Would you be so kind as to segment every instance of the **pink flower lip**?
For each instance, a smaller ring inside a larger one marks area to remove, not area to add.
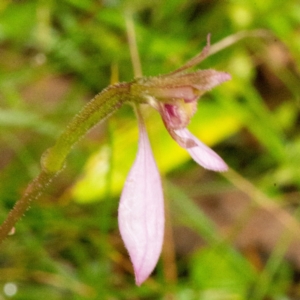
[[[194,141],[195,146],[186,149],[194,160],[196,162],[203,167],[210,170],[219,172],[223,172],[228,170],[228,166],[227,165],[220,156],[190,133],[188,129],[180,129],[182,130],[177,130],[175,131],[176,133],[179,137]]]
[[[119,226],[122,238],[129,253],[133,266],[137,285],[139,285],[147,279],[155,267],[159,258],[162,249],[164,230],[164,204],[162,187],[160,177],[152,152],[148,138],[147,133],[140,117],[139,118],[139,146],[137,156],[128,176],[120,199],[118,219],[119,219]]]

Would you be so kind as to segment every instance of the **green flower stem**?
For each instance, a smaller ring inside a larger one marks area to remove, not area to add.
[[[138,101],[139,97],[132,94],[131,87],[132,83],[122,83],[110,86],[94,97],[71,121],[64,132],[59,137],[55,145],[47,150],[43,155],[41,160],[42,170],[40,174],[29,184],[23,197],[18,201],[10,212],[0,228],[0,242],[2,242],[5,238],[13,229],[16,223],[24,214],[32,201],[38,199],[47,186],[63,167],[66,158],[75,143],[89,131],[95,125],[109,116],[118,109],[126,102],[133,101]]]
[[[22,198],[17,201],[15,205],[8,215],[6,219],[3,223],[0,228],[0,242],[2,242],[10,232],[12,232],[14,227],[16,223],[24,214],[28,208],[31,202],[39,197],[47,186],[56,175],[58,173],[52,174],[42,171],[28,186]]]
[[[125,102],[130,100],[130,83],[122,83],[116,85],[110,86],[96,96],[84,107],[80,113],[76,115],[58,139],[55,145],[44,153],[41,160],[42,168],[47,172],[54,173],[62,169],[65,160],[74,144],[101,120],[103,120],[109,116],[121,106]]]

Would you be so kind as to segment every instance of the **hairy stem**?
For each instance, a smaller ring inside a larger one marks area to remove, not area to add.
[[[125,102],[130,100],[130,83],[122,83],[110,86],[97,95],[83,108],[81,112],[74,117],[65,130],[58,139],[55,145],[47,150],[44,154],[41,161],[42,166],[45,171],[50,173],[59,171],[63,166],[66,157],[75,143],[87,132],[98,123],[106,118],[119,108]]]
[[[6,219],[3,223],[0,228],[0,244],[4,240],[7,235],[12,231],[16,223],[24,214],[30,205],[31,202],[39,197],[46,187],[56,175],[58,173],[47,173],[43,171],[28,185],[28,186],[22,198],[18,201],[17,201],[15,205],[8,215]]]
[[[33,200],[37,200],[50,182],[59,172],[62,168],[66,158],[75,143],[82,137],[93,127],[98,123],[103,120],[114,112],[125,102],[131,101],[133,97],[130,91],[131,83],[122,83],[110,86],[94,97],[71,121],[65,130],[56,141],[55,145],[47,150],[43,155],[41,160],[42,170],[40,174],[29,184],[23,197],[18,201],[10,212],[0,228],[0,243],[4,240],[7,235],[11,232],[17,222],[24,214]]]

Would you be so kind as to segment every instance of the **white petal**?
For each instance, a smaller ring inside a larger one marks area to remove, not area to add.
[[[145,128],[140,119],[139,124],[140,133],[139,140],[139,147],[136,159],[130,171],[123,189],[119,206],[119,227],[122,238],[129,253],[134,268],[136,283],[139,285],[148,278],[155,267],[159,258],[162,249],[164,230],[164,205],[163,194],[160,176],[156,165]]]
[[[189,148],[186,148],[186,149],[194,160],[199,164],[205,168],[211,170],[216,171],[220,171],[220,172],[228,170],[228,167],[221,157],[212,150],[193,135],[191,134],[189,130],[185,128],[186,129],[175,130],[175,133],[179,136],[185,139],[189,139],[193,140],[196,144],[197,146]]]

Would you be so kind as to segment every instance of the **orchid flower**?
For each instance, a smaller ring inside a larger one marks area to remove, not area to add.
[[[121,196],[119,208],[119,226],[122,238],[128,251],[134,269],[136,284],[139,285],[149,277],[156,265],[162,249],[164,230],[164,204],[162,186],[158,170],[155,162],[141,114],[137,108],[139,128],[139,142],[137,156],[125,183]],[[173,72],[166,75],[150,78],[137,79],[131,86],[131,93],[138,95],[141,103],[147,103],[159,112],[166,128],[170,135],[179,145],[187,150],[192,158],[200,165],[207,169],[215,171],[227,171],[227,166],[220,156],[190,133],[187,127],[197,108],[197,101],[202,94],[232,77],[228,73],[211,70],[200,70],[185,74],[186,70],[199,63],[208,55],[210,44],[208,35],[208,43],[201,53],[189,61],[185,65]]]
[[[139,285],[147,279],[157,264],[162,248],[164,232],[164,206],[162,186],[159,173],[152,152],[143,120],[139,108],[139,104],[148,104],[160,113],[164,124],[171,137],[182,147],[186,149],[194,160],[205,168],[215,171],[227,171],[227,165],[215,152],[201,142],[188,131],[187,127],[197,108],[197,101],[201,95],[230,78],[229,74],[209,69],[186,73],[186,70],[194,66],[200,62],[208,55],[210,46],[208,37],[208,43],[201,53],[173,72],[161,76],[149,78],[139,78],[131,82],[117,83],[106,88],[85,105],[79,113],[75,115],[58,138],[53,146],[47,149],[41,157],[41,172],[28,186],[23,196],[16,203],[0,227],[0,243],[9,234],[17,222],[24,214],[33,200],[37,200],[42,194],[46,187],[64,167],[66,158],[74,145],[81,138],[93,127],[116,111],[124,104],[130,102],[136,106],[139,128],[139,140],[137,156],[128,176],[121,196],[119,210],[119,224],[121,235],[133,264],[136,282]]]
[[[134,267],[136,282],[139,286],[148,277],[154,268],[158,260],[162,248],[164,228],[164,204],[161,180],[153,155],[145,127],[141,115],[137,112],[139,127],[139,144],[137,156],[127,178],[121,197],[119,208],[119,225],[120,231]]]

